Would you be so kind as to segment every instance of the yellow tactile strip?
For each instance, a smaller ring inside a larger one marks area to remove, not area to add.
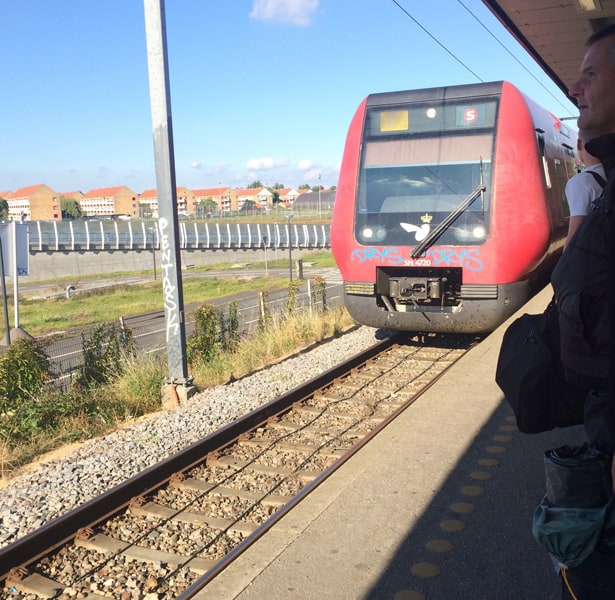
[[[438,536],[427,540],[424,546],[433,557],[433,560],[416,562],[410,566],[410,572],[419,579],[438,577],[443,571],[438,563],[438,556],[454,551],[455,547],[454,542],[446,538],[446,533],[459,533],[465,529],[465,523],[462,516],[473,513],[477,506],[470,499],[481,496],[485,492],[485,488],[492,476],[492,472],[501,462],[494,457],[506,453],[508,449],[506,444],[514,439],[510,433],[517,431],[514,416],[509,416],[504,419],[505,423],[499,427],[500,433],[492,436],[491,441],[495,443],[487,445],[484,449],[484,456],[477,460],[477,469],[472,471],[468,474],[469,482],[459,487],[459,499],[451,503],[449,507],[457,518],[448,518],[441,521]],[[392,600],[428,600],[421,591],[410,589],[396,591]]]

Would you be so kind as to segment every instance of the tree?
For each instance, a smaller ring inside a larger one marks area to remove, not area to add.
[[[239,210],[239,212],[243,213],[245,212],[246,214],[253,213],[256,211],[256,202],[252,200],[246,200],[242,206]]]
[[[79,218],[83,215],[79,203],[75,199],[62,196],[60,197],[62,217],[63,219],[67,218],[70,219]]]
[[[264,187],[263,185],[259,180],[255,180],[255,181],[248,185],[247,188],[248,189],[259,189]]]
[[[0,198],[0,219],[4,220],[8,219],[9,211],[9,207],[8,203],[4,198]]]
[[[311,188],[312,187],[308,184],[303,184],[298,187],[298,190],[304,190],[302,189],[310,190]]]
[[[210,196],[201,200],[197,204],[196,211],[198,216],[208,215],[212,215],[217,214],[218,210],[217,202]]]

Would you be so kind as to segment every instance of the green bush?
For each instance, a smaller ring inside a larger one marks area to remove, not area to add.
[[[30,339],[20,338],[10,344],[0,358],[0,438],[5,444],[9,440],[26,438],[49,426],[54,410],[41,400],[40,396],[49,377],[49,359],[41,345]]]
[[[231,301],[228,305],[228,319],[224,318],[224,313],[220,313],[220,342],[222,351],[231,353],[236,350],[240,342],[239,329],[239,315],[240,317],[239,305],[237,301]]]
[[[194,333],[187,341],[186,353],[188,362],[192,364],[207,363],[212,361],[219,353],[221,348],[218,322],[219,316],[215,307],[211,305],[205,304],[194,310],[195,324]]]
[[[313,280],[312,291],[312,302],[315,307],[318,300],[320,300],[322,304],[321,309],[323,312],[327,310],[326,287],[326,280],[320,276],[316,276]]]
[[[290,282],[288,289],[288,296],[286,308],[286,313],[291,314],[296,311],[297,307],[297,302],[299,289],[299,285],[295,282]]]
[[[49,370],[50,366],[49,359],[42,347],[33,340],[24,338],[19,338],[11,343],[0,358],[0,412],[13,409],[22,402],[36,396],[44,386],[49,377]]]
[[[107,383],[122,373],[122,358],[134,352],[134,344],[131,332],[126,329],[122,329],[114,324],[104,323],[95,327],[87,338],[83,335],[83,356],[84,362],[81,373],[76,382],[80,386],[88,388],[94,385]]]

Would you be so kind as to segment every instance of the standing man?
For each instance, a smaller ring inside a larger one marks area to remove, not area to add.
[[[609,351],[608,386],[609,403],[604,408],[604,442],[612,455],[615,447],[615,209],[615,25],[611,25],[594,33],[586,42],[587,50],[580,69],[580,78],[570,87],[569,94],[576,100],[579,111],[578,125],[580,129],[602,133],[587,143],[587,150],[602,162],[607,178],[604,194],[607,203],[610,228],[608,255],[609,262],[608,293]]]
[[[566,246],[583,220],[592,210],[595,202],[602,194],[606,176],[604,169],[600,161],[586,150],[585,144],[595,136],[591,133],[581,129],[578,133],[577,146],[578,154],[584,169],[568,180],[565,189],[565,193],[570,212],[568,233],[566,241]]]
[[[604,191],[604,209],[601,221],[587,219],[584,230],[580,230],[573,243],[585,234],[584,239],[598,239],[598,253],[587,261],[598,261],[602,269],[590,269],[590,263],[585,262],[588,271],[603,274],[598,286],[584,295],[583,265],[573,276],[564,261],[560,266],[559,275],[554,274],[552,281],[562,314],[570,304],[564,288],[578,287],[581,301],[578,314],[568,313],[581,321],[587,348],[596,354],[594,364],[600,364],[596,378],[599,382],[586,399],[584,423],[589,441],[612,458],[615,450],[615,24],[595,32],[586,42],[587,49],[581,66],[579,79],[570,87],[569,94],[576,100],[579,111],[578,129],[595,132],[596,136],[587,143],[587,150],[601,161],[606,173],[607,181]],[[567,570],[562,596],[563,600],[610,600],[615,598],[615,555],[601,545],[578,567]],[[568,331],[562,328],[562,349],[566,343]],[[615,462],[611,459],[613,479],[615,480]],[[562,258],[570,260],[568,248]]]

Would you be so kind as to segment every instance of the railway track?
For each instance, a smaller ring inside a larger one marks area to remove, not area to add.
[[[274,400],[74,510],[0,550],[0,578],[3,598],[48,598],[190,598],[309,493],[434,382],[477,341],[471,336],[430,335],[420,339],[401,334],[386,340]]]

